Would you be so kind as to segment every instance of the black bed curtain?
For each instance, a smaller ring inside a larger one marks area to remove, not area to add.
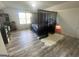
[[[57,12],[52,11],[48,11],[39,9],[38,12],[38,25],[39,23],[38,27],[47,26],[48,26],[48,31],[51,32],[55,32],[55,28],[56,22]]]

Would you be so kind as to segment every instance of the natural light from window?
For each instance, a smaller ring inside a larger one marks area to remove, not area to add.
[[[19,14],[19,18],[20,24],[31,24],[31,19],[32,15],[33,14],[29,13],[20,12]]]
[[[27,24],[30,24],[31,23],[31,19],[32,15],[31,13],[26,13]]]

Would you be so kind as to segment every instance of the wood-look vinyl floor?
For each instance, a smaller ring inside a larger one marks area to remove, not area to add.
[[[10,40],[9,44],[6,45],[7,50],[9,54],[9,56],[14,57],[79,57],[79,39],[74,38],[67,36],[64,37],[63,40],[62,40],[56,43],[58,44],[51,46],[45,46],[43,42],[42,43],[39,39],[35,38],[38,36],[35,36],[35,34],[29,30],[24,30],[26,31],[19,31],[11,33],[11,42]]]

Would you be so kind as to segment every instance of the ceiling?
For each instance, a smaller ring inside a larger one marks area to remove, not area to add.
[[[52,7],[47,8],[46,10],[53,11],[58,11],[62,10],[75,8],[79,8],[79,1],[69,1],[67,2],[62,4],[56,5]]]
[[[32,11],[30,12],[35,11],[38,9],[45,9],[52,6],[60,4],[66,2],[64,1],[3,1],[3,3],[6,7],[11,8],[20,9],[24,9],[28,11]],[[36,7],[32,7],[33,2],[34,3],[36,4]]]

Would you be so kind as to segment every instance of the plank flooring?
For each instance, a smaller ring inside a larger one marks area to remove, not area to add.
[[[73,38],[68,36],[64,36],[63,40],[56,42],[58,43],[52,46],[45,46],[43,42],[42,42],[38,39],[37,38],[37,37],[33,32],[29,30],[24,30],[26,31],[22,31],[12,32],[11,35],[11,39],[9,43],[9,44],[6,45],[7,50],[10,57],[79,57],[79,39]]]

